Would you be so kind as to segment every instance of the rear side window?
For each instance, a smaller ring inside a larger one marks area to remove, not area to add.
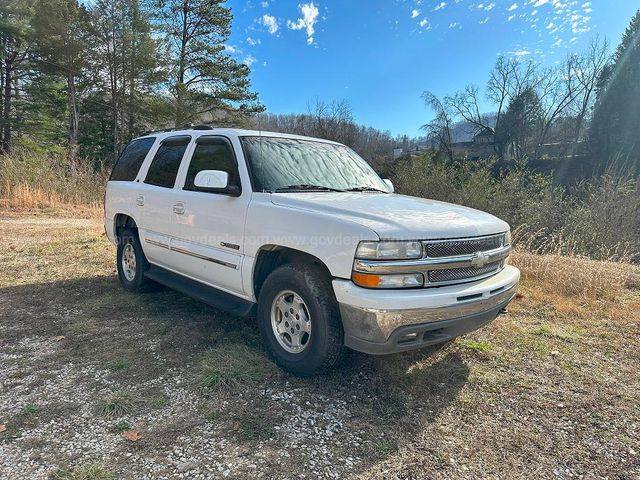
[[[136,177],[139,170],[146,156],[157,138],[151,137],[134,140],[127,145],[116,162],[110,177],[110,181],[133,181]]]
[[[153,159],[146,176],[144,183],[169,188],[174,187],[176,176],[186,149],[191,139],[191,136],[176,136],[165,139],[160,146]]]
[[[229,185],[235,185],[239,186],[239,180],[237,170],[237,165],[232,146],[226,138],[220,137],[202,136],[197,139],[197,145],[191,160],[185,181],[184,190],[188,190],[195,191],[194,181],[197,173],[203,170],[220,170],[229,173]]]

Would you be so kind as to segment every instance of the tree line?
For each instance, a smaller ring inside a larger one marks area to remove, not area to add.
[[[214,118],[219,123],[243,122],[246,116],[263,110],[256,93],[251,90],[248,66],[238,61],[224,48],[231,32],[232,13],[223,0],[97,0],[87,7],[76,0],[5,0],[0,5],[0,153],[10,153],[17,145],[46,150],[65,149],[70,155],[101,159],[114,157],[126,141],[151,127],[179,126]]]
[[[454,140],[452,132],[456,124],[463,121],[473,126],[476,134],[484,133],[492,139],[493,153],[503,165],[508,160],[526,157],[538,160],[545,155],[545,146],[551,143],[562,144],[566,156],[582,155],[592,170],[615,164],[640,169],[640,87],[640,10],[634,17],[614,55],[610,55],[607,41],[595,36],[586,52],[569,54],[562,63],[546,68],[531,60],[525,61],[515,58],[500,57],[491,71],[484,90],[474,84],[441,98],[428,91],[424,92],[423,100],[434,113],[434,118],[423,126],[425,133],[443,154],[450,159],[454,158]],[[491,105],[490,114],[483,110],[484,100]]]
[[[298,114],[281,114],[261,113],[253,117],[250,123],[253,128],[327,139],[348,145],[364,158],[381,174],[389,174],[388,169],[392,167],[389,162],[393,157],[394,146],[407,145],[416,140],[403,136],[393,136],[390,132],[360,125],[355,122],[352,110],[347,101],[337,101],[327,102],[317,99],[314,103],[309,103],[306,113]]]

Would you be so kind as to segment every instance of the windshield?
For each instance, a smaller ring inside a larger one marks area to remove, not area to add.
[[[255,191],[325,191],[340,190],[387,191],[386,185],[369,165],[365,161],[346,146],[314,141],[285,138],[252,136],[241,138],[245,155],[253,182]]]

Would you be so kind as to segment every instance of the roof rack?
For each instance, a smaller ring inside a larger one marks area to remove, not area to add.
[[[199,124],[201,125],[188,125],[180,127],[175,127],[163,129],[151,130],[144,132],[143,136],[149,135],[157,133],[163,133],[182,130],[212,130],[217,127],[209,125]]]

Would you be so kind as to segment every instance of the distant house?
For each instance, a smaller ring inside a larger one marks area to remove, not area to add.
[[[487,129],[484,129],[474,135],[473,140],[473,144],[478,145],[490,145],[494,144],[495,140],[495,134],[491,131]]]

